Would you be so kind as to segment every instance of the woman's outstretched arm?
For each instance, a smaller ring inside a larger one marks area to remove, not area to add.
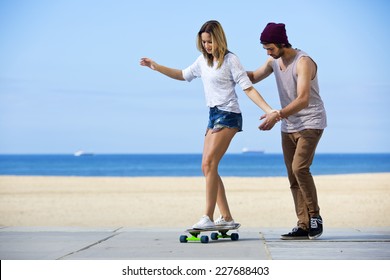
[[[141,58],[140,63],[141,66],[145,66],[151,68],[151,69],[159,72],[169,77],[174,79],[183,81],[185,80],[183,76],[182,70],[170,68],[162,65],[157,64],[156,62],[149,58]]]

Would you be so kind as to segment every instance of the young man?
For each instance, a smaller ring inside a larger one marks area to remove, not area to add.
[[[298,219],[297,226],[291,232],[281,235],[281,239],[316,239],[323,233],[323,224],[318,203],[316,187],[310,169],[315,153],[316,148],[324,129],[327,125],[325,109],[319,91],[317,76],[317,65],[306,53],[298,49],[293,49],[289,43],[284,23],[268,23],[261,34],[260,41],[270,57],[263,66],[252,72],[247,73],[254,84],[274,73],[276,80],[282,109],[277,112],[282,120],[281,130],[284,159],[287,170],[296,213]],[[268,118],[260,126],[260,130],[270,130],[279,118]]]

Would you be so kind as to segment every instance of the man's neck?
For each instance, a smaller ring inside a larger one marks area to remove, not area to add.
[[[286,65],[290,64],[295,57],[297,53],[296,49],[290,48],[286,48],[285,47],[283,56],[281,58],[284,64]]]

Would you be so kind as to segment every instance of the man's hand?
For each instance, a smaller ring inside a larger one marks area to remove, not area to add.
[[[261,116],[260,119],[261,120],[265,119],[264,120],[263,122],[259,127],[260,130],[271,130],[277,122],[281,120],[281,118],[279,112],[275,110],[274,110],[270,112]]]

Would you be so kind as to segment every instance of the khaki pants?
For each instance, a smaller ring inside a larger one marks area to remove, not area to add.
[[[287,169],[290,187],[294,201],[296,214],[298,218],[297,226],[305,230],[309,230],[310,217],[317,216],[319,215],[320,207],[319,209],[316,187],[310,171],[310,167],[313,161],[317,145],[322,135],[323,130],[315,129],[307,129],[293,133],[286,133],[282,132],[282,145],[285,164]]]

